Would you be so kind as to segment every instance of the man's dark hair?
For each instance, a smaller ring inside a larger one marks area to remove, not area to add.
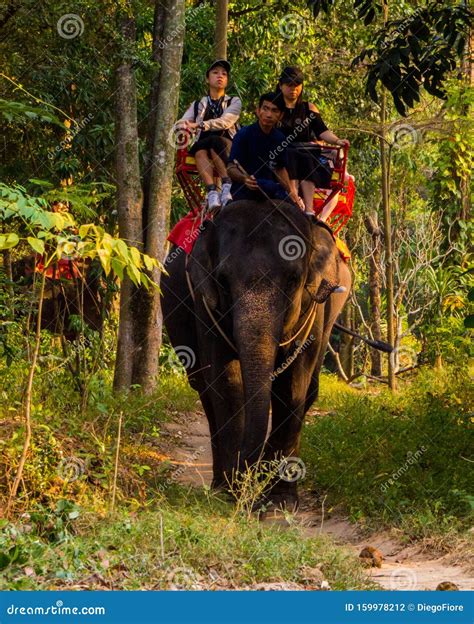
[[[259,107],[260,109],[264,101],[270,102],[276,106],[277,106],[280,111],[283,112],[285,111],[285,103],[283,97],[281,93],[273,92],[268,92],[260,96],[259,101]]]

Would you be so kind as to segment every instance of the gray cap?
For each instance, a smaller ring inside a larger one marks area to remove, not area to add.
[[[207,77],[212,69],[217,66],[221,66],[226,70],[229,75],[231,68],[231,67],[230,63],[225,59],[217,59],[209,66],[206,72],[206,77]]]

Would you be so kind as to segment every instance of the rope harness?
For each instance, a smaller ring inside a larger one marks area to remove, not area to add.
[[[304,348],[317,314],[317,302],[313,300],[311,304],[309,312],[305,320],[298,330],[289,340],[279,343],[279,347],[285,346],[293,342],[307,325],[307,328],[303,338],[300,343],[292,354],[286,361],[286,366],[282,369],[279,368],[272,372],[272,377],[275,378],[283,372],[298,356]],[[212,311],[205,297],[203,295],[202,300],[207,313],[215,328],[228,345],[238,354],[238,349],[223,330],[219,322]],[[186,255],[185,266],[185,270],[188,287],[193,300],[195,303],[195,295],[192,283],[187,269],[188,259]]]
[[[282,369],[278,369],[273,372],[273,379],[280,374],[295,360],[305,347],[306,342],[316,319],[318,302],[305,285],[305,288],[309,294],[312,300],[310,307],[309,312],[301,326],[291,338],[283,342],[279,343],[278,347],[283,347],[290,344],[306,329],[303,338],[293,353],[286,361],[286,366]],[[288,215],[285,211],[281,209],[278,203],[273,200],[262,190],[262,194],[283,217],[302,238],[309,247],[316,251],[316,249],[314,245]],[[203,304],[209,317],[217,331],[229,346],[238,354],[238,349],[224,331],[215,316],[204,296],[202,296]],[[188,270],[188,256],[186,256],[185,265],[185,270],[188,287],[194,303],[195,301],[195,294]],[[335,241],[335,237],[330,227],[322,221],[317,221],[317,225],[326,229]],[[245,175],[249,176],[238,161],[234,159],[234,163]],[[328,292],[328,296],[339,287],[336,286]]]

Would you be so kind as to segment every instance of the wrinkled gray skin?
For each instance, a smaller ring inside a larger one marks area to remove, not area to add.
[[[319,375],[332,326],[342,308],[349,293],[351,282],[349,269],[341,259],[331,234],[292,205],[280,204],[280,208],[289,216],[297,230],[269,203],[240,201],[227,205],[212,222],[207,221],[188,259],[187,269],[194,289],[195,302],[191,297],[186,278],[186,254],[176,247],[172,247],[165,264],[169,275],[162,278],[162,302],[165,324],[174,349],[188,363],[187,372],[191,386],[198,391],[209,422],[213,456],[213,487],[224,487],[234,471],[262,459],[298,456],[301,428],[305,414],[317,397]],[[294,335],[307,317],[313,298],[326,301],[317,305],[317,313],[306,347],[291,365],[274,379],[271,374],[286,361],[296,348],[295,341],[283,348],[278,345]],[[270,498],[274,504],[294,507],[297,503],[297,483],[279,479],[272,486]],[[222,329],[237,348],[238,354],[228,345],[216,329],[203,305],[204,297]],[[332,285],[345,286],[346,292],[327,295],[324,279]],[[271,431],[267,438],[271,407]]]

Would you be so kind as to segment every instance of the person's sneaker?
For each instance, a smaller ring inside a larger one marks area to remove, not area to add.
[[[209,210],[213,210],[221,206],[221,204],[220,195],[218,191],[214,190],[210,191],[209,191],[207,196],[208,208]]]
[[[224,206],[231,201],[232,201],[231,188],[231,183],[224,183],[222,186],[221,194],[220,195],[220,199],[222,206]]]

